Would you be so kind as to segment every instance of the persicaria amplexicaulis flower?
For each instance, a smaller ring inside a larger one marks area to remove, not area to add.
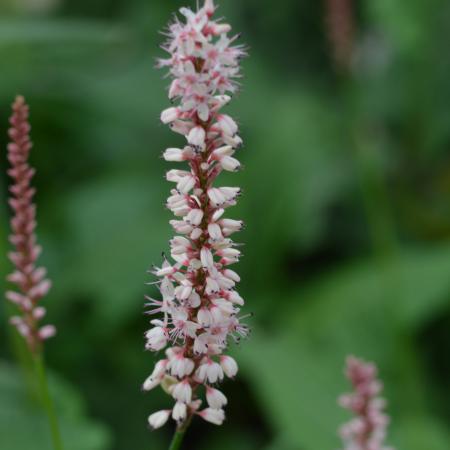
[[[386,429],[389,422],[389,418],[383,411],[387,402],[379,396],[382,389],[382,384],[377,378],[377,369],[375,365],[371,363],[367,363],[354,357],[347,357],[346,375],[353,387],[353,392],[340,397],[339,402],[341,406],[351,411],[356,416],[340,428],[340,435],[344,443],[344,450],[394,450],[390,447],[387,447],[383,444],[386,437]]]
[[[182,7],[183,21],[176,20],[168,28],[168,41],[163,47],[169,54],[169,58],[159,60],[158,67],[167,68],[173,80],[168,95],[175,105],[162,112],[161,120],[175,132],[185,136],[186,144],[181,148],[169,148],[162,154],[166,161],[187,163],[185,168],[168,170],[167,180],[175,184],[167,201],[167,206],[177,218],[170,222],[177,235],[170,241],[171,259],[165,258],[161,266],[152,272],[157,276],[161,299],[148,299],[149,314],[159,313],[160,318],[150,321],[153,326],[146,334],[146,349],[154,351],[165,350],[165,358],[159,361],[143,386],[146,391],[160,385],[173,397],[174,405],[169,409],[154,413],[148,419],[154,429],[163,426],[170,416],[181,426],[195,414],[214,424],[221,425],[225,418],[223,407],[227,404],[227,398],[215,386],[226,377],[234,378],[238,371],[237,362],[231,357],[224,354],[231,340],[237,341],[248,334],[248,328],[240,322],[239,312],[244,301],[234,288],[241,278],[229,267],[240,259],[241,252],[229,236],[243,228],[242,221],[225,217],[225,211],[235,204],[241,191],[238,187],[222,187],[215,184],[216,179],[223,170],[233,172],[240,168],[240,162],[233,156],[242,144],[236,122],[222,111],[238,88],[236,80],[240,75],[239,61],[246,54],[241,46],[233,45],[238,36],[228,37],[231,27],[212,18],[215,8],[212,0],[208,0],[196,12]]]
[[[54,325],[47,325],[40,327],[39,322],[45,315],[46,309],[39,305],[39,301],[47,294],[51,286],[51,282],[46,277],[46,269],[42,267],[37,267],[36,262],[42,249],[37,243],[35,232],[36,224],[36,206],[32,200],[36,190],[30,185],[35,172],[28,162],[29,156],[32,145],[29,138],[30,126],[28,120],[29,108],[22,96],[18,96],[12,106],[13,113],[10,119],[11,128],[8,130],[11,141],[8,146],[8,157],[11,167],[7,172],[14,181],[10,187],[10,194],[9,203],[14,212],[11,222],[12,235],[8,238],[15,249],[7,255],[16,268],[7,278],[9,282],[16,284],[17,290],[6,291],[6,297],[19,308],[21,314],[11,318],[11,322],[26,340],[32,352],[38,351],[42,341],[54,335],[56,331]]]

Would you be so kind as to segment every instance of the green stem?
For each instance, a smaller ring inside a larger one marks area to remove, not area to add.
[[[44,361],[42,353],[38,352],[34,357],[35,364],[38,382],[38,388],[42,403],[47,415],[50,427],[51,434],[54,450],[63,450],[63,446],[61,438],[57,416],[52,399],[50,395]]]
[[[169,448],[169,450],[179,450],[181,447],[182,442],[184,438],[186,431],[189,426],[192,419],[192,415],[187,418],[187,420],[181,426],[177,428]]]
[[[185,434],[185,430],[178,431],[178,429],[175,433],[170,446],[169,450],[177,450],[181,448],[181,444],[183,440]]]

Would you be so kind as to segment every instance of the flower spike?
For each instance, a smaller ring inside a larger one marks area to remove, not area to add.
[[[389,417],[383,412],[386,403],[384,399],[379,396],[382,389],[382,384],[377,378],[377,369],[374,364],[365,362],[350,355],[347,359],[346,375],[353,387],[353,392],[339,397],[339,403],[342,407],[351,411],[356,416],[340,428],[340,435],[344,444],[344,450],[394,450],[393,448],[384,446],[384,442],[386,435],[386,429],[389,423]]]
[[[57,329],[52,325],[39,326],[39,322],[46,314],[45,308],[39,305],[40,300],[45,297],[51,287],[51,283],[46,277],[46,269],[42,267],[37,267],[36,262],[41,252],[41,248],[37,243],[35,232],[36,224],[36,206],[32,200],[36,190],[30,185],[35,172],[28,162],[29,155],[32,147],[29,134],[31,128],[28,120],[29,108],[22,96],[18,96],[12,106],[9,134],[11,141],[8,146],[8,157],[11,167],[7,172],[13,180],[10,190],[9,204],[14,212],[11,222],[12,233],[9,238],[15,249],[7,255],[16,268],[6,279],[17,286],[17,291],[6,291],[6,297],[19,308],[21,314],[13,317],[10,321],[24,338],[32,352],[38,351],[43,341],[53,336]]]
[[[206,0],[203,6],[194,11],[181,7],[182,21],[177,19],[168,27],[168,40],[163,47],[170,57],[158,60],[158,66],[167,68],[172,79],[168,94],[174,105],[162,112],[161,121],[186,139],[185,147],[168,149],[162,154],[165,161],[188,164],[182,170],[170,169],[165,179],[175,184],[167,201],[167,206],[176,218],[170,222],[177,235],[170,241],[172,261],[164,258],[163,264],[152,272],[160,279],[159,284],[162,300],[149,300],[150,314],[160,313],[163,318],[151,321],[153,327],[146,335],[146,349],[160,351],[165,348],[165,358],[157,363],[153,373],[144,384],[144,389],[149,390],[160,385],[173,397],[174,405],[171,410],[152,414],[149,420],[154,428],[163,425],[171,414],[181,430],[194,414],[213,424],[221,425],[225,418],[224,407],[229,400],[215,386],[226,377],[235,377],[239,367],[234,359],[224,354],[230,342],[248,335],[248,327],[240,322],[239,312],[244,302],[235,289],[240,277],[229,267],[240,260],[241,252],[229,236],[242,228],[242,221],[224,218],[225,210],[234,205],[242,190],[235,187],[220,187],[215,185],[216,178],[224,170],[234,172],[242,166],[234,156],[242,144],[236,122],[222,111],[238,88],[237,80],[240,76],[240,60],[245,54],[243,47],[234,45],[236,36],[229,37],[230,25],[212,19],[217,5],[211,0]]]

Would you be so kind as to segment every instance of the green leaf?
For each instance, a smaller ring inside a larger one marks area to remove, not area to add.
[[[138,177],[132,178],[114,176],[85,186],[68,199],[66,212],[69,223],[72,248],[70,266],[53,276],[58,279],[61,287],[55,286],[54,295],[59,298],[77,295],[89,298],[93,313],[91,323],[102,323],[102,330],[110,333],[113,328],[140,314],[144,303],[144,291],[150,294],[151,288],[145,288],[145,283],[153,280],[146,272],[152,265],[161,263],[161,252],[168,249],[168,240],[171,230],[162,214],[154,215],[153,212],[163,210],[164,188],[170,187],[159,180],[146,179]],[[149,192],[145,197],[141,192]]]
[[[338,447],[337,428],[348,417],[336,404],[337,397],[348,388],[342,373],[345,355],[354,354],[377,362],[386,385],[386,395],[389,399],[396,441],[409,443],[402,448],[421,450],[425,447],[408,437],[413,427],[410,417],[424,424],[431,420],[430,407],[421,377],[422,370],[410,337],[424,323],[446,306],[450,282],[447,269],[450,265],[450,249],[448,245],[432,250],[406,252],[394,262],[381,266],[372,261],[365,261],[326,277],[285,304],[286,311],[278,326],[279,331],[270,335],[257,330],[251,341],[243,349],[239,358],[250,381],[259,395],[268,420],[283,439],[307,450],[315,450]],[[436,423],[436,443],[442,442],[438,435],[445,435],[445,431]]]
[[[2,400],[0,404],[0,442],[2,450],[22,450],[26,449],[41,450],[48,450],[52,448],[48,426],[45,414],[38,403],[31,400],[26,389],[20,371],[5,362],[0,362],[0,396]],[[56,401],[56,407],[60,421],[62,436],[66,450],[105,450],[110,443],[110,436],[108,431],[103,425],[86,418],[85,405],[78,393],[70,386],[59,378],[52,376],[50,382],[52,396]]]

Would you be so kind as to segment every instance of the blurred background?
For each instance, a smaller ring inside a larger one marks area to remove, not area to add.
[[[249,46],[251,57],[244,61],[243,89],[228,111],[240,121],[245,145],[239,156],[246,170],[222,177],[223,184],[243,186],[244,196],[229,216],[246,220],[247,227],[237,238],[244,243],[245,256],[236,268],[242,276],[241,292],[246,300],[253,334],[249,340],[231,350],[242,368],[237,380],[223,385],[230,402],[226,422],[221,428],[195,420],[186,438],[186,450],[334,450],[340,446],[336,428],[350,416],[336,405],[336,397],[350,388],[343,375],[345,355],[353,354],[378,363],[392,418],[388,441],[399,450],[448,450],[450,315],[450,56],[450,3],[445,0],[282,0],[222,0],[220,10]],[[168,248],[170,213],[163,206],[170,186],[162,177],[171,166],[160,159],[162,151],[183,141],[159,123],[159,112],[168,106],[166,78],[153,67],[163,38],[160,34],[174,11],[194,0],[2,0],[0,4],[0,142],[1,148],[0,199],[0,288],[10,265],[6,259],[9,210],[6,203],[6,132],[12,99],[22,92],[31,104],[34,148],[31,162],[37,169],[39,238],[45,249],[40,262],[48,267],[54,286],[46,302],[49,322],[57,324],[58,334],[45,348],[68,450],[167,449],[173,425],[153,433],[147,429],[147,415],[172,403],[163,392],[141,393],[140,386],[154,366],[155,356],[143,351],[148,318],[142,315],[145,294],[154,294],[147,271]],[[2,301],[0,336],[0,449],[5,450],[50,450],[47,426],[38,406],[27,394],[26,379],[18,363],[24,350],[6,322],[11,308]]]

